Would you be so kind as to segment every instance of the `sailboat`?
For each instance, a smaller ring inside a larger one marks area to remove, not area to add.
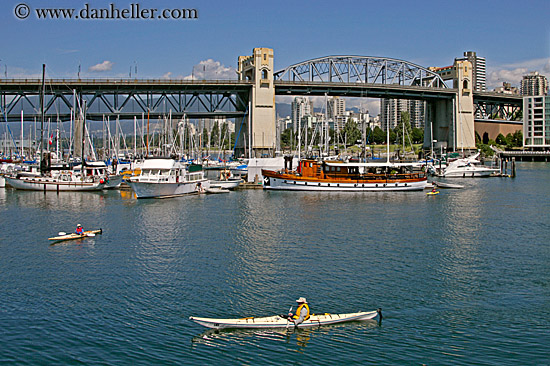
[[[51,161],[51,153],[43,151],[44,141],[43,135],[44,125],[44,117],[45,113],[44,108],[45,80],[45,63],[43,65],[42,85],[40,95],[41,121],[41,145],[40,173],[36,174],[19,173],[5,177],[6,184],[16,189],[24,190],[43,191],[95,191],[102,190],[106,184],[106,180],[102,177],[96,176],[90,176],[69,170],[67,166],[62,165],[58,167],[52,166]]]

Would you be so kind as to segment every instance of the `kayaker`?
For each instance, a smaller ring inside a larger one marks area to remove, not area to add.
[[[310,312],[309,307],[305,298],[304,297],[300,297],[296,302],[298,303],[298,307],[295,314],[289,313],[288,315],[288,319],[293,322],[295,326],[297,326],[303,322],[303,321],[308,320],[310,316]]]
[[[77,224],[76,230],[75,233],[79,235],[83,235],[84,234],[84,230],[81,224]]]

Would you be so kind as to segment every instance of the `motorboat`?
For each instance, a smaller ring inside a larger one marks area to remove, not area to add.
[[[73,169],[74,172],[80,173],[86,176],[95,176],[105,179],[105,184],[104,189],[110,189],[117,188],[121,185],[122,181],[122,174],[116,174],[112,173],[106,163],[102,161],[86,161],[84,164],[84,170],[82,165],[75,166]]]
[[[210,186],[213,188],[220,188],[228,190],[232,190],[238,187],[243,181],[241,177],[235,177],[229,169],[222,169],[219,174],[218,179],[214,180],[210,180]]]
[[[179,161],[169,158],[149,158],[144,161],[139,175],[128,178],[126,182],[132,189],[135,193],[137,198],[159,198],[201,193],[210,188],[210,184],[209,180],[205,178],[201,165],[186,165]]]
[[[451,178],[459,178],[482,177],[487,177],[498,174],[500,171],[499,169],[488,167],[482,164],[477,158],[478,158],[480,154],[479,152],[471,157],[457,159],[448,163],[447,167],[440,173],[440,177]]]
[[[296,170],[285,169],[278,171],[262,170],[264,189],[275,190],[337,191],[359,192],[364,191],[406,191],[423,190],[427,185],[427,175],[421,168],[421,164],[409,163],[395,163],[387,162],[381,163],[332,161],[308,159],[302,159]]]

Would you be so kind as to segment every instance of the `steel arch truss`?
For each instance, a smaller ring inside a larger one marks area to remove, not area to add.
[[[522,120],[522,106],[517,104],[492,103],[488,102],[484,102],[480,103],[475,103],[475,115],[484,118],[499,119],[511,121],[518,120]]]
[[[137,88],[119,88],[116,83],[106,83],[96,86],[85,85],[73,82],[74,89],[68,88],[66,82],[48,84],[44,97],[44,108],[46,117],[57,118],[64,120],[70,118],[71,110],[79,110],[85,101],[87,118],[99,120],[108,115],[126,119],[149,114],[151,118],[159,118],[170,113],[176,117],[185,115],[189,118],[208,118],[217,116],[228,118],[243,117],[248,103],[249,85],[234,85],[230,83],[205,87],[196,84],[169,85],[167,86],[144,82]],[[32,81],[25,80],[13,87],[0,87],[0,111],[11,121],[20,120],[22,110],[26,119],[40,116],[39,86],[40,80]]]
[[[402,60],[388,58],[359,56],[329,56],[301,62],[274,73],[274,80],[308,82],[327,82],[360,83],[391,85],[416,86],[446,88],[444,81],[438,74],[421,66]]]

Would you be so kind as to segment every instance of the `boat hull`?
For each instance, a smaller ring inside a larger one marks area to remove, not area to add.
[[[476,168],[474,169],[468,169],[457,171],[451,171],[443,172],[441,176],[447,178],[463,178],[484,177],[489,177],[493,175],[498,173],[500,171],[497,169],[482,169]]]
[[[276,328],[284,328],[295,325],[286,319],[276,314],[276,316],[262,317],[257,318],[253,317],[237,319],[218,319],[212,318],[190,317],[189,319],[205,327],[217,329],[223,329],[227,328],[234,329]],[[361,312],[345,314],[328,314],[312,315],[309,319],[298,325],[299,328],[315,327],[340,323],[356,321],[362,321],[375,318],[380,313],[377,311],[371,311],[369,312]]]
[[[360,180],[344,182],[339,182],[309,179],[299,179],[268,171],[263,171],[264,179],[263,183],[264,189],[273,190],[313,191],[343,191],[354,192],[377,191],[416,191],[425,189],[427,185],[427,179],[423,178],[406,180]]]
[[[209,181],[206,179],[186,182],[141,182],[129,180],[126,183],[132,188],[135,193],[137,198],[158,198],[169,197],[200,193],[210,187]]]
[[[49,178],[44,178],[36,177],[38,178],[27,177],[17,178],[9,177],[5,177],[7,184],[13,188],[22,190],[43,191],[98,191],[104,188],[105,184],[100,182],[72,181],[59,181]]]
[[[240,179],[230,179],[232,178],[225,180],[211,180],[210,183],[210,187],[216,188],[230,189],[234,189],[240,185],[243,180],[239,178]]]

